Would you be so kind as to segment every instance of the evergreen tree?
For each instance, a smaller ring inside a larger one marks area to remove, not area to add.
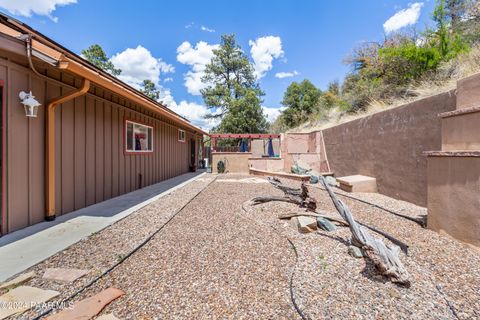
[[[160,91],[159,91],[154,83],[150,80],[143,80],[142,87],[144,88],[140,89],[140,91],[152,99],[157,101],[158,100],[159,100],[160,95]]]
[[[121,69],[117,69],[109,59],[101,46],[97,44],[93,44],[87,49],[81,51],[82,56],[87,60],[99,68],[115,76],[121,75]]]
[[[265,132],[266,128],[266,120],[261,107],[263,93],[260,88],[253,73],[253,68],[247,57],[236,43],[234,35],[223,35],[219,49],[212,50],[214,55],[210,63],[206,66],[205,73],[202,79],[204,83],[209,84],[207,88],[200,90],[205,103],[212,112],[206,117],[213,118],[220,118],[221,122],[219,126],[213,130],[220,132],[251,133]]]
[[[282,104],[286,109],[282,113],[283,120],[286,126],[293,127],[298,125],[308,120],[308,116],[314,112],[318,106],[319,100],[321,96],[321,91],[312,84],[309,80],[305,79],[301,83],[293,82],[290,84],[285,93]]]

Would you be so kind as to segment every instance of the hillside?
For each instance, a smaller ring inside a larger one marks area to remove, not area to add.
[[[325,113],[320,114],[312,114],[309,120],[296,127],[287,130],[287,132],[309,132],[323,129],[370,115],[388,109],[394,108],[410,102],[445,92],[454,89],[458,80],[480,72],[480,45],[476,45],[468,52],[463,54],[452,60],[442,63],[437,72],[422,80],[412,85],[408,88],[408,95],[397,98],[393,101],[388,103],[377,100],[371,101],[366,109],[361,111],[353,112],[344,111],[337,107],[329,110]]]
[[[379,41],[365,41],[354,47],[349,55],[343,59],[350,69],[341,81],[331,81],[325,89],[318,88],[308,79],[298,82],[292,82],[286,90],[282,102],[283,108],[280,115],[270,127],[271,132],[305,132],[329,127],[420,99],[448,91],[454,88],[457,80],[480,72],[480,2],[472,0],[461,0],[457,1],[437,0],[436,5],[431,15],[433,24],[420,31],[413,29],[407,29],[385,34],[385,38]]]

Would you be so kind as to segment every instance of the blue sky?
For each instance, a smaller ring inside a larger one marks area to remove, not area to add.
[[[198,92],[202,85],[200,80],[204,66],[210,59],[212,50],[219,42],[221,34],[234,33],[239,44],[254,64],[261,87],[265,92],[264,105],[271,120],[276,115],[285,90],[292,81],[300,81],[307,78],[323,90],[331,80],[342,80],[349,68],[342,63],[353,47],[364,41],[380,41],[387,33],[415,26],[419,31],[431,24],[430,16],[435,4],[434,0],[415,2],[401,0],[367,1],[350,0],[340,1],[249,0],[227,1],[214,0],[194,1],[163,1],[25,0],[0,0],[0,10],[28,24],[76,53],[94,43],[100,44],[118,67],[123,70],[122,79],[135,86],[145,77],[157,83],[163,92],[162,99],[176,111],[188,117],[197,125],[207,128],[214,124],[202,119],[206,111]]]

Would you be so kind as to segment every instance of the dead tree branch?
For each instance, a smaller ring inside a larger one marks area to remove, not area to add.
[[[316,200],[310,197],[309,198],[308,189],[302,182],[301,188],[300,189],[288,187],[283,185],[280,180],[274,177],[268,177],[268,181],[275,187],[284,192],[284,197],[259,197],[252,199],[252,204],[256,205],[257,204],[264,203],[270,201],[281,201],[293,203],[298,205],[301,207],[313,212],[316,210],[317,206]]]
[[[279,219],[289,219],[294,217],[303,216],[318,217],[323,218],[329,220],[333,222],[336,222],[344,226],[348,227],[348,224],[344,221],[328,215],[323,215],[323,214],[304,212],[306,213],[295,213],[283,214],[278,216]]]
[[[343,220],[328,215],[316,213],[304,212],[306,213],[296,213],[282,214],[277,217],[280,219],[289,219],[293,217],[304,216],[319,217],[335,222],[339,223],[349,228],[349,224]],[[409,246],[402,241],[383,231],[377,229],[359,221],[355,221],[359,224],[383,236],[388,239],[393,243],[399,246],[404,253],[408,255],[408,250]]]
[[[387,245],[381,240],[373,237],[361,226],[357,223],[349,209],[342,201],[337,198],[326,181],[324,177],[320,175],[319,178],[326,189],[335,207],[344,220],[348,222],[352,235],[352,244],[353,244],[363,249],[367,256],[374,264],[379,271],[393,282],[410,287],[409,275],[399,258],[400,248],[396,245]]]

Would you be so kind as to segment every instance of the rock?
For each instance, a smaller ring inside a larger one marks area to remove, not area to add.
[[[301,159],[299,159],[294,163],[298,166],[304,169],[305,170],[310,172],[312,169],[310,165],[305,161]]]
[[[15,278],[7,282],[0,284],[0,290],[9,289],[17,286],[24,283],[29,280],[35,276],[35,274],[33,271],[18,276]]]
[[[317,226],[321,229],[327,231],[334,231],[336,230],[336,226],[327,219],[320,217],[318,217],[316,218],[317,222]]]
[[[317,222],[315,218],[307,216],[299,216],[295,218],[297,218],[298,228],[301,233],[308,233],[317,230]]]
[[[311,184],[315,184],[319,182],[319,180],[318,176],[314,175],[310,175],[310,182]]]
[[[61,293],[51,290],[46,290],[29,286],[21,286],[11,290],[7,293],[1,296],[0,297],[0,319],[4,319],[10,316],[21,313],[29,309],[42,304],[55,297]]]
[[[393,298],[401,298],[401,294],[398,292],[399,291],[393,288],[390,288],[388,291],[390,296]]]
[[[295,174],[303,175],[308,174],[309,170],[307,170],[295,164],[291,168],[291,172]]]
[[[325,179],[327,183],[331,186],[332,186],[336,187],[337,185],[337,181],[334,177],[330,176],[326,176]]]
[[[348,248],[348,253],[353,257],[357,258],[361,258],[363,257],[363,253],[361,249],[355,246],[351,245]]]

